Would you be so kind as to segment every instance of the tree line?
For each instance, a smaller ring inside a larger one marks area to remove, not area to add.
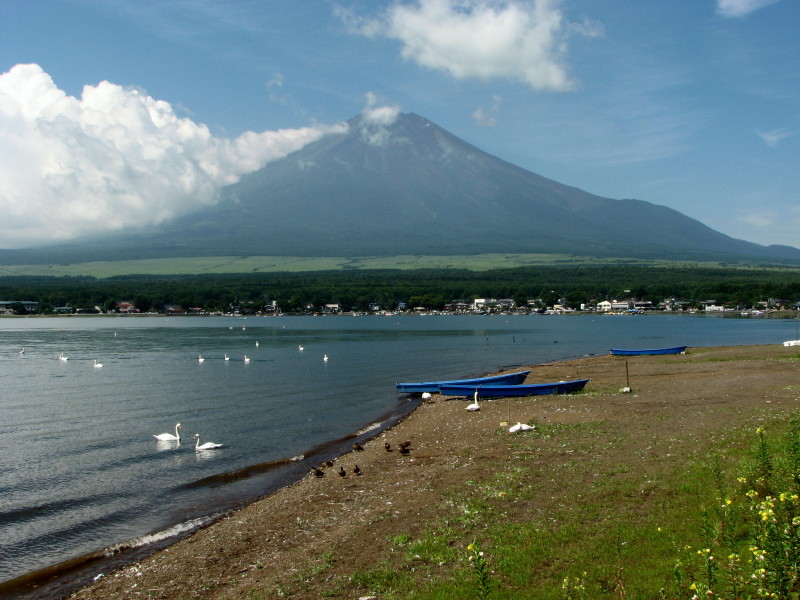
[[[99,307],[105,311],[114,310],[119,301],[132,302],[141,312],[158,312],[165,306],[198,307],[210,312],[227,310],[234,305],[256,310],[275,302],[283,313],[303,312],[307,306],[319,307],[331,303],[338,303],[343,310],[367,310],[375,303],[391,310],[401,303],[437,309],[456,299],[511,298],[520,306],[535,298],[547,306],[563,301],[573,307],[608,299],[634,298],[651,301],[655,305],[667,298],[681,299],[691,306],[707,301],[748,308],[770,299],[781,299],[793,304],[800,301],[800,269],[780,269],[627,266],[529,267],[475,271],[454,269],[372,270],[155,276],[151,275],[133,275],[99,278],[85,276],[75,277],[14,276],[0,277],[0,301],[37,301],[43,314],[65,306],[89,310]]]

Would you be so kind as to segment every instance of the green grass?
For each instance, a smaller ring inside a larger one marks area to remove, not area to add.
[[[797,467],[799,442],[778,439],[789,430],[789,419],[768,422],[771,442],[748,427],[727,432],[694,460],[683,463],[670,472],[649,476],[658,480],[646,483],[625,464],[606,464],[594,480],[564,485],[581,464],[592,461],[598,439],[606,439],[610,432],[603,423],[549,426],[537,423],[532,435],[516,437],[510,455],[516,457],[499,467],[489,481],[470,481],[441,500],[441,517],[426,524],[423,534],[413,537],[405,533],[391,537],[393,549],[372,569],[354,574],[348,583],[363,594],[379,594],[381,598],[425,600],[483,598],[504,599],[571,600],[606,598],[634,600],[690,598],[710,580],[721,590],[736,578],[720,558],[733,551],[722,543],[723,538],[740,549],[753,544],[751,518],[739,481],[746,478],[753,486],[768,471],[775,487],[785,484]],[[547,439],[571,450],[571,455],[549,472],[542,467],[534,446]],[[535,509],[535,498],[556,477],[562,478],[554,489],[567,489],[566,495],[545,511]],[[722,516],[723,498],[734,497],[739,488],[739,522]],[[753,598],[757,595],[719,595],[712,597]]]
[[[34,276],[88,276],[103,278],[115,276],[140,274],[157,275],[291,272],[390,269],[412,270],[429,268],[442,269],[465,269],[473,271],[531,266],[594,266],[631,265],[661,267],[686,267],[699,266],[725,269],[731,266],[716,262],[665,261],[622,258],[603,258],[558,254],[482,254],[478,255],[427,256],[419,255],[360,257],[218,256],[206,257],[150,259],[122,261],[103,261],[69,264],[25,265],[0,266],[0,275],[13,276],[19,275]],[[747,269],[747,266],[737,265],[737,269]]]

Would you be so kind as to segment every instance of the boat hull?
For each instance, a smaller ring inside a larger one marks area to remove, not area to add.
[[[522,384],[525,380],[530,372],[530,370],[522,371],[487,377],[457,380],[449,380],[413,383],[396,383],[397,392],[410,394],[433,393],[438,393],[441,385],[477,385],[496,384],[512,386]]]
[[[618,356],[629,356],[652,355],[658,355],[681,354],[685,353],[687,346],[679,346],[677,347],[651,349],[611,349],[610,351],[611,355]]]
[[[590,380],[586,379],[535,384],[521,385],[442,385],[439,389],[443,395],[452,396],[474,396],[476,391],[479,398],[518,397],[573,393],[581,391]]]

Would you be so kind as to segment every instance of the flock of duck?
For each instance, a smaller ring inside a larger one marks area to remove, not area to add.
[[[175,434],[169,433],[154,434],[153,436],[157,441],[168,442],[180,442],[180,430],[182,427],[180,423],[175,424]],[[224,446],[220,443],[210,442],[200,443],[200,438],[199,433],[195,433],[192,438],[196,440],[195,447],[195,451],[202,451],[218,449]]]
[[[334,460],[331,459],[326,461],[318,466],[311,469],[310,474],[318,478],[323,478],[326,474],[326,468],[330,468],[334,467]],[[408,456],[411,452],[411,441],[405,441],[398,444],[398,450],[401,455]],[[364,472],[356,463],[351,472],[354,476],[361,476]],[[337,473],[340,478],[346,478],[349,472],[340,465]],[[364,451],[363,445],[355,442],[352,446],[353,451],[360,452]],[[390,443],[386,442],[383,447],[388,454],[394,451]]]

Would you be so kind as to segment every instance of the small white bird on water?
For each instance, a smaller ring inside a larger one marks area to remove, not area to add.
[[[303,351],[304,349],[305,348],[301,345],[299,345],[298,348],[299,351]]]
[[[198,358],[198,363],[203,363],[205,359],[201,356],[203,355],[199,355]]]
[[[326,353],[323,358],[323,361],[326,362],[329,360],[328,356]]]
[[[229,361],[230,360],[228,355],[226,353],[224,356],[224,360],[227,361]]]
[[[480,409],[480,405],[478,401],[478,389],[476,388],[474,395],[474,402],[470,404],[466,407],[466,410],[471,411],[479,411]]]
[[[211,442],[207,442],[201,445],[200,442],[200,437],[198,433],[193,436],[196,440],[196,448],[195,446],[196,451],[200,451],[221,448],[223,444]]]
[[[244,358],[244,363],[249,365],[250,359],[249,357],[245,355]]]
[[[179,431],[181,427],[181,423],[177,423],[175,427],[175,434],[168,433],[164,433],[156,435],[154,433],[153,437],[160,441],[180,441],[180,436]]]
[[[59,355],[59,360],[64,362],[68,361],[69,357],[67,356],[62,352]]]
[[[93,362],[93,367],[96,368],[101,368],[104,366],[103,364],[98,362],[97,359],[94,359]]]

